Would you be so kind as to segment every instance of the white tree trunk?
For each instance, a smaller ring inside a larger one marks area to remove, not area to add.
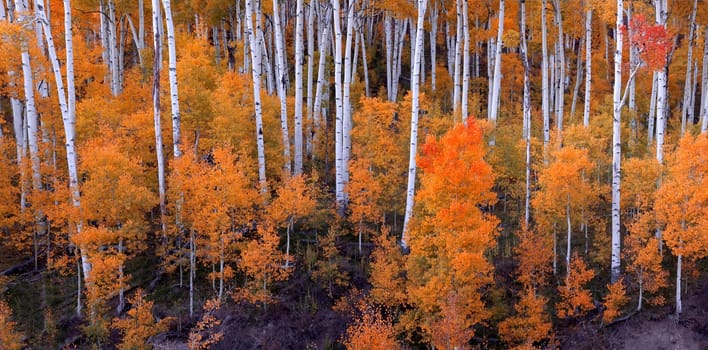
[[[64,89],[63,79],[49,22],[44,11],[45,7],[43,0],[36,0],[36,4],[44,32],[47,43],[47,48],[55,77],[57,91],[65,134],[66,142],[65,141],[71,199],[73,208],[80,209],[80,197],[77,166],[77,158],[75,144],[75,130],[76,118],[74,101],[75,97],[73,62],[73,44],[71,26],[71,15],[70,0],[64,0],[65,33],[67,90]],[[85,277],[90,275],[91,266],[83,247],[80,247],[83,273]],[[81,233],[82,223],[80,217],[75,223],[76,232]],[[80,313],[80,303],[76,311]],[[67,104],[67,95],[70,100]]]
[[[675,310],[677,318],[679,317],[682,312],[682,300],[681,296],[682,290],[681,282],[682,278],[682,260],[683,257],[680,253],[677,258],[677,262],[676,285],[676,293],[675,298],[676,306],[676,310]]]
[[[693,49],[695,28],[696,26],[695,20],[697,5],[697,0],[694,0],[691,14],[689,22],[689,33],[687,47],[687,54],[686,75],[684,83],[684,92],[681,113],[681,135],[685,134],[686,128],[688,110],[694,107],[690,105],[692,88],[694,83],[692,79],[692,71],[693,61],[692,57]]]
[[[457,18],[455,46],[454,75],[453,109],[453,111],[457,111],[461,101],[462,82],[461,80],[462,74],[461,63],[462,65],[463,33],[463,24],[464,20],[463,15],[463,7],[462,2],[465,0],[456,0]]]
[[[589,128],[590,118],[591,88],[592,76],[592,9],[588,9],[586,14],[585,33],[585,59],[586,63],[585,80],[585,86],[583,120],[583,124],[585,128]]]
[[[262,193],[267,193],[266,167],[265,162],[264,140],[262,119],[261,90],[261,47],[257,39],[257,31],[261,30],[259,18],[255,18],[256,25],[254,29],[254,6],[261,6],[257,4],[253,4],[253,0],[246,0],[245,9],[245,18],[251,54],[252,66],[251,72],[252,74],[253,92],[256,129],[257,147],[260,189]]]
[[[655,120],[656,106],[658,85],[657,83],[658,73],[653,71],[652,78],[652,90],[650,98],[650,106],[648,115],[647,126],[647,146],[651,146],[653,142],[654,136]]]
[[[159,0],[152,0],[153,47],[154,51],[153,62],[153,85],[152,89],[155,142],[155,148],[157,161],[158,179],[158,187],[160,214],[161,228],[164,243],[164,236],[167,230],[165,218],[166,214],[166,197],[165,193],[166,189],[165,182],[165,167],[161,121],[160,96],[160,76],[162,57],[162,41],[159,30],[154,30],[159,26],[160,20],[160,7]]]
[[[581,51],[582,53],[582,46],[584,45],[585,37],[581,37],[578,47],[576,66],[576,74],[574,86],[573,91],[571,107],[571,119],[575,119],[575,114],[578,94],[581,83],[583,76],[583,65]]]
[[[468,0],[461,0],[463,3],[463,9],[462,24],[464,41],[463,48],[462,88],[461,99],[461,113],[462,121],[466,123],[468,116],[468,105],[469,99],[468,95],[469,91],[470,69],[470,63],[469,61],[470,57],[469,53],[470,49],[470,39],[468,25]]]
[[[284,46],[279,5],[279,0],[273,0],[273,28],[275,39],[275,61],[277,65],[277,70],[278,75],[276,83],[278,94],[280,101],[281,131],[283,147],[283,170],[287,177],[291,172],[291,166],[290,147],[288,121],[286,95],[286,91],[287,71],[285,67],[286,54]]]
[[[427,0],[418,0],[417,31],[416,36],[414,62],[411,81],[412,107],[411,113],[411,130],[408,174],[406,204],[404,223],[401,238],[401,246],[407,249],[407,232],[409,223],[413,213],[416,170],[416,158],[419,104],[420,58],[423,54],[423,41],[425,13],[427,4]]]
[[[343,141],[344,113],[342,81],[342,40],[340,0],[331,0],[333,11],[333,19],[335,47],[334,51],[335,99],[336,110],[335,127],[335,195],[338,209],[342,214],[345,206],[344,185],[343,156]]]
[[[121,93],[120,73],[117,42],[117,24],[114,0],[108,0],[108,20],[107,25],[107,43],[109,46],[108,50],[109,60],[109,64],[111,79],[111,91],[114,97]]]
[[[525,186],[525,201],[524,222],[525,228],[528,228],[530,217],[530,204],[531,194],[530,187],[531,165],[531,109],[530,86],[530,69],[528,59],[528,49],[526,35],[526,19],[525,0],[520,0],[521,34],[520,50],[521,52],[521,59],[524,71],[523,111],[523,115],[525,128],[523,137],[526,143]]]
[[[563,31],[561,6],[562,4],[560,0],[554,0],[555,14],[555,18],[558,28],[558,34],[556,46],[557,50],[557,54],[556,57],[558,61],[557,65],[558,73],[556,91],[556,97],[555,101],[556,105],[556,126],[559,138],[563,130],[564,108],[565,71],[565,53]]]
[[[359,33],[361,45],[362,58],[363,70],[365,82],[365,95],[366,97],[370,97],[370,82],[369,78],[368,65],[366,51],[366,42],[364,39],[364,34],[360,32]]]
[[[353,72],[352,55],[352,51],[355,17],[354,8],[357,0],[350,0],[347,5],[347,32],[344,55],[344,74],[343,91],[342,98],[343,96],[342,145],[342,161],[341,166],[343,182],[343,186],[346,187],[349,180],[349,173],[348,168],[351,151],[352,110],[351,103],[351,88]],[[343,192],[345,204],[347,204],[348,198],[346,191]]]
[[[491,110],[489,115],[489,119],[495,126],[497,121],[500,94],[501,74],[501,58],[503,42],[504,5],[504,0],[500,0],[499,5],[498,24],[499,22],[495,51],[494,75],[493,86],[491,93],[492,95]]]
[[[613,115],[612,160],[612,203],[611,226],[611,282],[614,283],[619,280],[621,272],[620,267],[621,252],[620,239],[620,212],[621,148],[621,109],[622,105],[621,96],[622,74],[622,63],[623,33],[622,29],[623,21],[623,0],[617,0],[616,34],[616,40],[614,60],[614,80],[613,97],[614,111]]]
[[[438,3],[439,2],[435,1],[431,9],[430,22],[431,26],[430,37],[430,44],[431,66],[431,85],[432,91],[436,91],[436,54],[437,36],[438,7]],[[368,97],[368,91],[367,94]]]
[[[541,17],[542,39],[542,102],[543,124],[543,133],[544,155],[550,139],[550,108],[549,79],[548,74],[549,68],[547,42],[546,13],[546,0],[541,0]]]
[[[570,267],[571,251],[572,227],[571,223],[570,204],[570,196],[568,195],[566,206],[566,214],[567,236],[566,259],[566,276],[570,276]]]
[[[325,80],[329,78],[325,74],[326,61],[329,36],[330,21],[329,17],[330,11],[326,9],[319,23],[318,28],[320,28],[319,51],[319,55],[318,71],[316,89],[313,110],[313,118],[314,128],[312,132],[313,146],[312,153],[314,158],[316,147],[318,141],[320,129],[322,96],[324,91]]]
[[[165,17],[167,28],[168,56],[169,62],[169,70],[170,92],[172,115],[173,153],[175,158],[179,158],[181,155],[181,126],[180,128],[181,121],[178,92],[177,72],[176,49],[174,25],[171,8],[171,0],[162,0],[162,5],[165,13]]]
[[[294,173],[297,175],[302,173],[303,163],[303,132],[302,128],[303,110],[303,67],[304,53],[303,32],[304,12],[303,0],[296,0],[296,18],[295,41],[295,58],[294,62],[295,68],[295,107],[294,122],[295,126],[294,143]]]
[[[308,157],[312,157],[312,149],[313,108],[314,100],[313,91],[314,69],[315,39],[314,41],[315,33],[314,27],[315,9],[318,2],[316,1],[311,1],[308,12],[307,23],[307,48],[308,52],[307,69],[307,95],[306,99],[307,109],[307,128],[305,132],[306,153]]]
[[[701,106],[700,110],[702,122],[701,133],[705,133],[708,128],[708,40],[704,40],[703,56],[702,65],[701,95]],[[704,38],[708,38],[708,26],[705,26]]]
[[[666,112],[668,88],[667,75],[667,69],[663,69],[657,73],[657,112],[656,135],[656,158],[659,163],[663,165],[664,153],[664,137],[667,113]],[[665,27],[666,27],[667,9],[666,0],[654,0],[656,16],[656,23]]]

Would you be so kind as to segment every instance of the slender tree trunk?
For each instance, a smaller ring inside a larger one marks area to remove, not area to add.
[[[462,80],[461,82],[462,71],[461,66],[462,62],[463,36],[463,24],[464,20],[463,15],[463,7],[462,2],[465,0],[456,0],[457,16],[457,26],[456,24],[457,31],[455,43],[454,78],[453,107],[453,111],[457,111],[461,102]]]
[[[295,109],[294,122],[295,126],[294,145],[294,173],[297,175],[301,174],[303,169],[303,133],[302,129],[303,109],[303,70],[304,50],[303,35],[304,9],[303,0],[296,0],[296,18],[295,41],[295,58],[294,62],[295,68]]]
[[[80,212],[80,197],[77,166],[77,159],[75,145],[75,126],[76,122],[74,76],[73,65],[73,43],[71,25],[71,15],[70,0],[64,0],[65,33],[66,71],[67,90],[64,89],[63,79],[49,22],[44,11],[45,7],[43,0],[36,0],[35,6],[38,6],[38,11],[47,43],[47,48],[55,77],[58,96],[66,140],[65,144],[69,177],[69,185],[73,208]],[[85,277],[90,275],[91,266],[83,247],[79,247],[82,261],[82,269]],[[80,217],[74,223],[77,234],[81,232],[82,225]],[[81,312],[79,303],[77,307],[77,314]]]
[[[682,278],[682,265],[683,255],[679,254],[677,258],[676,273],[676,297],[675,295],[676,308],[675,312],[677,317],[678,318],[682,312],[682,300],[681,296],[682,290],[681,282]]]
[[[697,6],[697,0],[694,0],[691,14],[689,22],[689,32],[687,48],[687,54],[686,75],[684,83],[684,92],[681,113],[681,136],[686,132],[687,116],[689,108],[693,109],[693,105],[690,105],[691,98],[692,86],[694,83],[692,80],[692,65],[693,60],[692,58],[694,39],[694,35],[696,27],[695,19]]]
[[[555,18],[558,28],[558,36],[556,45],[557,51],[556,57],[558,61],[557,65],[558,73],[556,96],[556,126],[559,137],[561,136],[563,130],[564,108],[565,73],[565,54],[561,6],[562,4],[560,0],[554,0],[555,14]]]
[[[264,141],[261,105],[261,47],[257,39],[257,31],[261,30],[259,18],[255,18],[256,27],[254,29],[254,7],[261,6],[258,4],[253,4],[253,0],[246,0],[245,9],[245,19],[247,27],[247,32],[251,54],[252,66],[251,71],[252,75],[254,106],[255,114],[258,162],[260,189],[263,194],[267,193],[266,169],[265,160]]]
[[[528,59],[528,49],[526,35],[526,19],[525,0],[520,0],[520,12],[521,22],[520,26],[521,32],[521,59],[524,70],[523,112],[523,115],[525,128],[523,136],[526,142],[525,191],[525,195],[524,228],[528,230],[530,217],[530,204],[531,194],[530,187],[531,165],[531,119],[530,76],[530,69]]]
[[[549,66],[548,57],[547,40],[546,17],[546,0],[541,0],[541,17],[542,39],[542,102],[543,126],[544,160],[546,157],[546,149],[550,139],[550,109],[549,98],[550,100],[548,74]]]
[[[708,128],[708,40],[705,40],[705,38],[708,38],[708,26],[706,26],[704,34],[704,45],[703,52],[702,68],[701,99],[701,106],[700,110],[702,123],[701,128],[701,133],[707,132]]]
[[[491,92],[492,96],[492,107],[489,115],[489,119],[495,126],[497,119],[500,94],[501,74],[501,58],[503,42],[504,5],[504,0],[500,0],[499,3],[498,26],[498,30],[495,51],[496,49],[495,55],[493,88]]]
[[[566,213],[567,235],[566,260],[566,276],[570,276],[570,267],[571,249],[572,229],[570,211],[570,195],[568,195],[566,206]]]
[[[591,96],[592,74],[592,16],[593,10],[588,8],[586,15],[585,32],[585,59],[586,63],[585,80],[585,86],[583,120],[583,124],[585,128],[588,128],[590,123],[590,110]]]
[[[353,72],[352,57],[352,49],[353,41],[355,16],[354,9],[356,4],[356,0],[350,0],[347,5],[347,29],[344,56],[344,77],[342,99],[343,97],[342,122],[342,159],[341,163],[344,203],[346,207],[348,201],[348,197],[344,187],[346,187],[349,181],[349,171],[348,169],[351,151],[352,110],[351,103],[351,88]]]
[[[334,58],[335,73],[335,102],[336,108],[335,131],[335,195],[338,209],[341,215],[345,207],[344,184],[343,157],[343,141],[344,113],[342,81],[342,38],[340,0],[331,0],[333,11],[334,39],[335,41]]]
[[[570,117],[572,121],[575,117],[575,114],[578,94],[581,83],[583,76],[583,65],[581,51],[582,53],[582,47],[585,41],[585,37],[581,37],[578,47],[576,70],[576,76],[573,91],[571,106],[571,113]]]
[[[370,91],[370,82],[369,78],[368,65],[366,51],[366,46],[363,33],[359,33],[361,45],[362,58],[363,70],[365,82],[365,94],[366,98],[371,96]]]
[[[165,165],[161,121],[160,96],[160,76],[162,57],[162,43],[159,30],[155,30],[158,28],[160,19],[160,6],[158,0],[152,0],[153,47],[154,51],[153,68],[153,85],[152,89],[155,143],[155,148],[157,161],[158,179],[158,185],[160,216],[161,229],[163,237],[163,245],[167,245],[166,238],[167,229],[166,224],[166,206]]]
[[[165,18],[167,26],[167,39],[168,47],[169,69],[170,93],[172,116],[173,153],[175,158],[179,158],[181,155],[181,130],[180,125],[181,121],[179,105],[177,74],[176,49],[174,25],[171,8],[171,0],[161,0],[165,14]]]
[[[407,232],[409,223],[413,213],[416,170],[416,158],[417,140],[418,124],[419,92],[420,58],[423,54],[423,35],[425,15],[427,0],[418,0],[417,32],[416,36],[414,62],[411,83],[412,104],[411,117],[411,131],[409,157],[408,180],[407,187],[406,208],[403,229],[401,237],[401,246],[407,249]]]
[[[665,109],[667,105],[666,101],[668,92],[667,72],[665,68],[657,72],[657,112],[656,135],[656,158],[659,163],[663,164],[664,153],[663,149],[664,143],[665,122],[667,113]],[[656,21],[658,25],[666,26],[666,19],[667,15],[666,0],[654,0],[656,15]]]
[[[307,25],[307,48],[308,52],[307,67],[307,95],[306,99],[307,109],[307,127],[305,132],[306,154],[311,159],[313,147],[312,143],[313,113],[314,95],[313,97],[314,63],[314,57],[315,53],[314,49],[315,43],[314,37],[315,37],[314,23],[315,13],[315,8],[318,2],[316,1],[312,1],[308,10]]]
[[[647,146],[651,146],[653,142],[654,136],[655,119],[657,95],[658,86],[657,81],[658,73],[653,71],[652,78],[652,90],[650,98],[650,106],[648,115],[647,126]]]
[[[280,103],[281,126],[283,150],[283,170],[288,177],[291,172],[291,164],[290,147],[286,95],[286,91],[287,71],[285,67],[286,54],[284,46],[279,5],[279,0],[273,0],[273,29],[275,37],[275,61],[277,64],[277,71],[278,75],[276,84]]]
[[[313,159],[315,156],[315,151],[318,144],[318,136],[320,132],[321,112],[322,94],[323,96],[325,80],[329,78],[325,75],[325,71],[328,42],[329,42],[328,33],[330,27],[329,10],[325,8],[325,12],[319,22],[318,28],[320,28],[319,51],[319,56],[318,71],[316,89],[313,110],[313,118],[314,128],[312,132],[313,153]]]
[[[614,78],[613,101],[614,105],[612,146],[613,151],[612,164],[612,204],[611,227],[611,282],[616,283],[619,279],[621,274],[620,265],[621,254],[620,237],[620,212],[621,149],[621,109],[622,105],[621,96],[623,34],[622,30],[623,22],[623,0],[617,0],[616,34],[616,40],[614,60]]]
[[[438,3],[439,2],[435,1],[431,9],[430,22],[431,26],[430,37],[430,44],[431,66],[431,85],[432,91],[436,91],[436,47],[437,43],[438,9]],[[368,95],[368,88],[367,90],[367,97]]]
[[[468,95],[469,91],[470,69],[469,55],[470,45],[470,39],[468,25],[468,0],[461,0],[463,3],[463,9],[462,24],[464,41],[463,54],[462,80],[461,107],[461,113],[462,121],[466,123],[468,116],[468,105],[469,99]]]

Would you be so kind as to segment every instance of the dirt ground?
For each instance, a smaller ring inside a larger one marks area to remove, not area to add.
[[[683,313],[678,321],[673,313],[674,308],[672,299],[667,307],[650,310],[644,310],[630,318],[599,330],[594,330],[595,326],[578,327],[574,332],[567,333],[567,338],[561,344],[561,349],[612,349],[641,350],[708,350],[708,280],[704,280],[701,284],[692,286],[683,301]]]

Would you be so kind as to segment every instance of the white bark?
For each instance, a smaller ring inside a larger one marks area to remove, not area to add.
[[[153,62],[153,85],[152,89],[155,141],[155,145],[158,175],[158,187],[160,214],[161,230],[164,237],[167,230],[165,218],[166,214],[165,175],[165,167],[161,121],[160,96],[160,76],[162,56],[162,41],[159,30],[155,30],[159,25],[160,17],[160,6],[158,0],[152,0],[153,47],[154,51]]]
[[[585,59],[586,63],[585,80],[585,86],[583,120],[583,124],[585,128],[589,127],[590,121],[591,86],[592,78],[592,9],[588,9],[586,14],[585,33]]]
[[[251,71],[252,75],[254,106],[256,129],[258,163],[260,188],[262,193],[267,193],[266,169],[265,160],[264,141],[261,106],[261,48],[256,37],[256,32],[261,30],[259,18],[255,19],[256,26],[254,29],[254,22],[253,18],[254,12],[254,6],[260,6],[257,4],[253,5],[253,0],[246,0],[245,9],[245,19],[247,27],[247,32],[251,54],[252,66]]]
[[[676,287],[676,293],[675,297],[676,307],[675,311],[678,318],[682,312],[682,300],[681,296],[682,290],[681,282],[682,278],[682,262],[683,258],[682,254],[678,254],[677,260]]]
[[[653,72],[652,77],[652,90],[650,98],[650,106],[648,115],[647,126],[647,146],[651,146],[653,142],[654,136],[655,118],[657,95],[658,86],[657,82],[658,74],[657,72]]]
[[[360,32],[359,33],[359,34],[361,45],[362,58],[363,70],[365,82],[365,95],[366,97],[370,97],[370,85],[368,67],[366,51],[366,42],[364,39],[364,34]]]
[[[347,32],[344,55],[344,77],[342,99],[343,97],[342,144],[342,161],[341,166],[343,182],[345,188],[349,181],[349,173],[348,168],[351,151],[352,110],[351,103],[351,88],[353,72],[352,59],[352,48],[355,17],[354,8],[357,0],[350,0],[347,5]],[[348,200],[347,192],[343,192],[345,205]]]
[[[413,213],[416,170],[416,158],[419,105],[420,58],[423,54],[423,41],[425,13],[427,4],[427,0],[417,0],[418,7],[417,24],[417,31],[416,36],[414,62],[411,81],[412,107],[411,112],[411,130],[407,187],[406,206],[404,222],[401,238],[401,246],[407,249],[407,232],[409,223]]]
[[[303,132],[302,128],[303,110],[303,61],[304,53],[303,32],[304,12],[303,0],[296,0],[296,18],[295,41],[295,58],[294,62],[295,68],[295,105],[294,122],[295,126],[294,135],[294,173],[297,175],[302,173],[303,163]]]
[[[541,17],[542,39],[542,102],[543,124],[543,133],[544,155],[550,139],[550,104],[548,72],[549,68],[547,44],[546,13],[546,0],[541,0]]]
[[[109,46],[108,50],[111,81],[111,91],[114,97],[121,93],[121,89],[119,61],[118,57],[116,15],[114,0],[108,0],[108,12],[107,35],[107,43]]]
[[[575,118],[575,114],[578,94],[582,79],[583,75],[583,65],[581,51],[582,53],[582,46],[584,45],[585,37],[582,37],[578,46],[576,70],[576,74],[574,86],[573,91],[571,107],[571,118]]]
[[[616,33],[616,40],[614,60],[614,80],[613,97],[614,111],[613,115],[612,160],[612,203],[611,226],[611,282],[614,283],[618,281],[621,273],[620,266],[621,259],[620,232],[620,212],[621,148],[621,106],[622,65],[623,33],[622,29],[623,21],[623,0],[617,0]]]
[[[438,5],[438,1],[435,1],[431,10],[430,21],[431,25],[430,38],[430,44],[431,66],[431,85],[432,91],[436,91],[436,52],[437,38]],[[367,97],[368,95],[368,88],[367,90]]]
[[[343,129],[344,123],[342,79],[342,40],[340,0],[331,0],[333,11],[334,39],[335,41],[334,58],[335,73],[335,103],[336,107],[335,128],[335,195],[338,208],[342,214],[345,205],[344,186],[343,157]]]
[[[559,137],[563,130],[564,108],[565,71],[565,54],[562,19],[561,4],[561,0],[554,0],[555,14],[555,18],[558,28],[558,35],[556,44],[557,52],[556,57],[558,61],[557,65],[558,73],[556,91],[556,97],[555,101],[556,105],[556,126]]]
[[[701,106],[700,110],[702,122],[701,133],[707,132],[708,128],[708,40],[705,39],[708,38],[708,27],[706,25],[704,35],[704,42],[702,66],[701,101]]]
[[[288,121],[286,97],[286,91],[287,71],[285,67],[286,54],[284,46],[281,24],[279,5],[279,0],[273,0],[273,28],[275,39],[275,61],[277,65],[277,71],[278,75],[276,83],[280,103],[281,129],[283,148],[283,170],[287,176],[291,173],[291,169],[290,147]]]
[[[469,53],[470,47],[470,39],[468,25],[468,0],[461,0],[463,3],[463,9],[462,24],[464,41],[463,46],[463,62],[462,75],[461,112],[462,121],[466,123],[468,116],[468,104],[469,100],[468,95],[469,91],[470,69],[470,63],[469,61],[470,57]]]
[[[313,118],[314,128],[312,132],[313,154],[313,158],[315,153],[315,147],[318,143],[318,138],[320,130],[321,111],[322,97],[324,89],[325,80],[329,78],[325,74],[325,70],[328,44],[329,40],[329,30],[330,26],[329,11],[325,10],[323,17],[319,23],[318,27],[320,28],[319,51],[318,75],[313,110]]]
[[[692,57],[693,49],[695,28],[696,26],[695,20],[697,5],[697,0],[694,0],[691,14],[689,22],[689,33],[687,46],[687,54],[686,75],[684,85],[684,93],[681,112],[681,136],[685,133],[686,129],[688,109],[693,109],[693,105],[690,105],[692,88],[693,84],[695,84],[692,79],[692,69],[693,61]]]
[[[667,70],[665,66],[661,71],[657,72],[657,112],[656,135],[656,158],[659,163],[663,165],[664,151],[664,137],[667,113],[666,109],[667,103],[668,86],[667,77]],[[656,23],[665,27],[666,27],[667,9],[667,0],[653,0],[654,1],[656,16]]]
[[[305,132],[306,142],[306,154],[311,158],[313,146],[312,144],[313,112],[313,105],[314,101],[313,90],[314,69],[315,39],[314,41],[315,33],[314,27],[315,9],[317,5],[317,1],[311,1],[308,12],[307,33],[307,48],[308,52],[307,69],[307,95],[306,99],[307,109],[307,128]]]
[[[463,7],[462,2],[465,0],[456,0],[457,18],[457,23],[456,27],[457,29],[455,43],[454,78],[453,105],[453,111],[457,111],[459,107],[461,99],[461,89],[462,91],[461,81],[462,69],[461,71],[463,42],[463,13]]]
[[[169,70],[170,92],[172,116],[173,153],[175,158],[179,158],[181,154],[181,134],[180,127],[181,119],[179,105],[177,73],[176,49],[174,25],[171,8],[171,0],[162,0],[162,5],[164,10],[167,29],[168,55],[169,63]]]
[[[71,103],[75,97],[73,62],[73,45],[71,25],[71,15],[70,0],[64,0],[66,62],[67,92],[64,88],[63,80],[49,21],[46,17],[44,0],[36,0],[36,6],[38,6],[39,20],[42,24],[55,80],[65,134],[66,142],[65,141],[71,199],[73,208],[80,209],[80,197],[77,166],[77,158],[75,146],[75,126],[76,122],[75,105]],[[84,276],[89,276],[92,267],[82,246],[80,251]],[[75,223],[76,232],[80,234],[82,225],[80,217]],[[77,312],[80,312],[80,303],[77,307]],[[67,104],[67,95],[69,100]]]
[[[495,125],[497,120],[500,94],[501,74],[501,51],[503,44],[503,39],[504,7],[504,0],[500,0],[498,19],[498,30],[495,51],[496,49],[495,55],[493,85],[492,91],[489,92],[492,96],[491,109],[489,116],[489,120]]]
[[[531,165],[531,113],[530,82],[529,74],[528,49],[526,35],[526,19],[525,0],[520,0],[520,11],[521,23],[520,27],[521,41],[520,43],[521,59],[524,71],[523,109],[523,115],[525,128],[523,137],[526,143],[525,186],[525,201],[524,222],[525,228],[528,228],[530,217],[530,204],[531,194],[530,187]]]

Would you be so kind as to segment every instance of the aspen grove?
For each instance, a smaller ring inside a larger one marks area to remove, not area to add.
[[[656,320],[652,346],[706,346],[708,290],[708,3],[696,0],[2,0],[0,8],[0,349],[256,349],[487,349],[623,348],[630,332]]]

